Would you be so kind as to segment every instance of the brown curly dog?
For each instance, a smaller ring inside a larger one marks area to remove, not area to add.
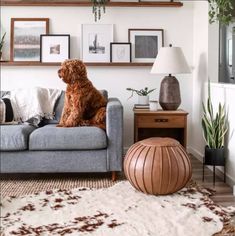
[[[100,128],[105,129],[106,125],[105,126],[106,110],[107,100],[92,84],[87,77],[87,73],[86,68],[83,62],[79,60],[66,60],[62,65],[58,72],[59,77],[64,81],[67,85],[65,96],[64,106],[61,118],[59,123],[56,127],[65,127],[88,126],[95,126]]]

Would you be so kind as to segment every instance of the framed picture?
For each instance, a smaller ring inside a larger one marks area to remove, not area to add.
[[[41,35],[40,38],[40,61],[43,62],[62,62],[65,60],[70,58],[70,35],[62,35],[56,34],[52,34],[50,35]]]
[[[10,51],[10,60],[13,61],[40,61],[40,35],[43,34],[48,34],[49,32],[49,19],[47,18],[12,18],[11,21],[11,28]]]
[[[82,27],[82,58],[84,62],[110,62],[110,43],[113,42],[113,25],[111,24],[83,24]]]
[[[131,62],[131,43],[111,43],[110,46],[110,62]]]
[[[128,31],[128,35],[129,41],[132,45],[132,61],[135,62],[154,62],[160,48],[164,46],[164,38],[163,29],[129,29]]]

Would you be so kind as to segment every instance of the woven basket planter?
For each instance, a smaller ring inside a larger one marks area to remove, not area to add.
[[[140,191],[150,194],[157,195],[163,195],[173,193],[179,190],[184,187],[191,178],[192,173],[191,164],[188,156],[186,152],[179,142],[173,139],[169,138],[150,138],[138,142],[131,146],[126,155],[124,162],[124,171],[127,178],[134,187]]]

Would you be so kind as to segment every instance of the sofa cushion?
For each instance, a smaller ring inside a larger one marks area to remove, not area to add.
[[[23,125],[1,125],[0,127],[1,135],[1,140],[0,144],[2,152],[3,151],[15,151],[28,149],[28,144],[29,136],[36,128],[30,125],[26,124],[21,124]]]
[[[43,127],[39,128],[30,135],[29,146],[29,150],[83,150],[102,149],[107,147],[106,133],[102,129],[95,127],[72,127],[70,128],[56,127],[56,125],[51,124]]]

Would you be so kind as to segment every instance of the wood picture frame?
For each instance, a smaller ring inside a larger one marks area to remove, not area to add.
[[[128,40],[132,45],[132,61],[135,62],[147,62],[152,63],[154,62],[158,52],[160,48],[164,46],[164,30],[162,29],[140,29],[136,28],[138,29],[128,29]]]
[[[11,18],[11,23],[10,46],[10,61],[28,61],[26,62],[33,61],[40,61],[40,35],[43,34],[48,34],[49,32],[49,18]]]
[[[127,42],[114,42],[110,43],[110,62],[121,63],[130,63],[131,61],[131,43]]]
[[[70,35],[68,34],[47,34],[43,35],[40,35],[40,62],[53,63],[59,62],[63,62],[65,60],[70,59]]]

